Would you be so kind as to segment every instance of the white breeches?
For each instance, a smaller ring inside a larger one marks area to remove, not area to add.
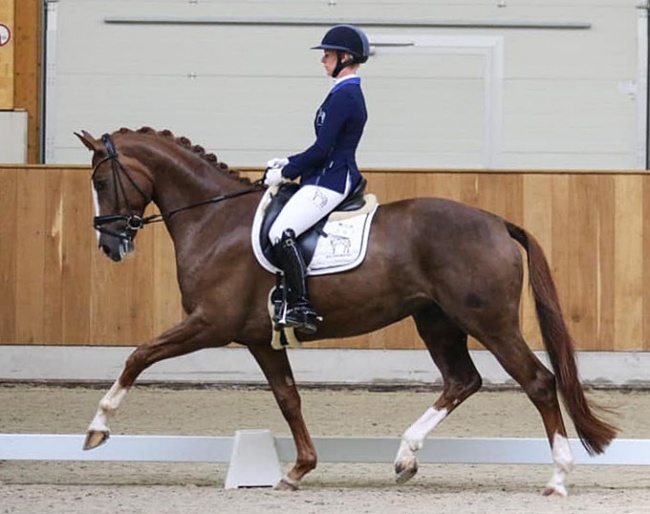
[[[291,197],[274,222],[269,231],[269,239],[272,244],[276,244],[281,238],[285,230],[292,229],[297,237],[303,233],[336,208],[345,198],[349,192],[350,185],[349,178],[345,193],[340,193],[323,187],[312,185],[304,185]]]

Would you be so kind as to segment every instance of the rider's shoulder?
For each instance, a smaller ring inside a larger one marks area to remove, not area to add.
[[[331,103],[343,103],[358,102],[363,95],[358,87],[342,87],[331,95]]]

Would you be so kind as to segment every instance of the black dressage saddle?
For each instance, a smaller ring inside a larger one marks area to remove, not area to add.
[[[268,236],[271,226],[292,195],[301,187],[296,182],[285,182],[279,185],[278,191],[273,197],[265,212],[260,231],[260,245],[265,256],[273,265],[277,265],[273,256],[272,246]],[[328,215],[304,233],[300,235],[297,239],[304,261],[308,265],[313,257],[319,237],[328,237],[323,229],[330,215]],[[360,209],[365,205],[364,193],[367,183],[367,179],[363,178],[348,196],[333,212],[348,212]]]

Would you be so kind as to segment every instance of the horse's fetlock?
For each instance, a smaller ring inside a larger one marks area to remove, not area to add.
[[[304,468],[308,468],[312,470],[316,468],[318,457],[317,459],[317,454],[313,451],[308,451],[302,455],[297,459],[297,463],[300,467]]]
[[[406,450],[412,453],[419,451],[423,447],[423,443],[422,439],[416,436],[410,435],[408,431],[403,434],[401,449],[400,447],[400,452]]]
[[[315,454],[311,456],[310,457],[305,464],[305,468],[307,468],[307,472],[309,472],[315,470],[317,466],[317,457]]]
[[[112,415],[118,409],[108,400],[101,400],[99,404],[101,411],[107,415]]]
[[[565,462],[561,462],[557,465],[567,474],[571,473],[575,467],[574,462],[572,459]]]

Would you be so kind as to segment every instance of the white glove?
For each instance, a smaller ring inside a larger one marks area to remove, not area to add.
[[[285,179],[282,175],[281,168],[277,167],[270,167],[266,169],[264,177],[264,184],[269,187],[275,186],[281,183]]]
[[[267,169],[270,168],[277,168],[281,169],[289,163],[289,159],[285,158],[276,158],[269,160],[267,163]]]

